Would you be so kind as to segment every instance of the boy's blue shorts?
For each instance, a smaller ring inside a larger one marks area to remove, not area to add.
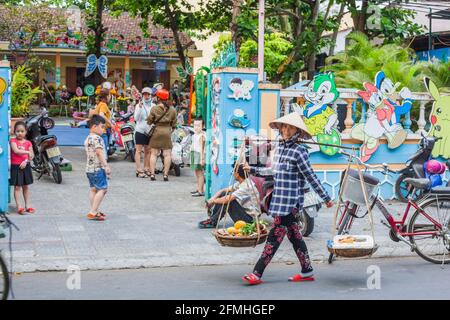
[[[90,184],[90,187],[99,190],[104,190],[108,188],[108,182],[106,173],[104,169],[103,169],[90,173],[86,173]]]

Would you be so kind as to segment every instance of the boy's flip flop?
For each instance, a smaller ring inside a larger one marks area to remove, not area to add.
[[[258,278],[253,274],[248,274],[241,278],[241,279],[247,282],[248,284],[253,285],[257,285],[263,283],[263,281]]]
[[[303,277],[299,274],[298,274],[294,275],[295,276],[289,278],[289,281],[293,282],[297,282],[314,281],[315,279],[315,278],[311,276],[312,277]]]

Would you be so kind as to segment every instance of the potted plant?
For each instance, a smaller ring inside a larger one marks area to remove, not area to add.
[[[24,116],[28,115],[30,106],[36,99],[39,93],[42,93],[38,86],[33,88],[33,81],[31,78],[31,69],[27,68],[23,66],[19,66],[14,72],[11,84],[11,90],[12,94],[11,101],[12,105],[11,106],[11,128],[13,128],[15,123],[20,120],[24,120]]]

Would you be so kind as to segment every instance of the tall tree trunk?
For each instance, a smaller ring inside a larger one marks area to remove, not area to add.
[[[102,16],[104,8],[104,0],[97,0],[96,3],[96,17],[95,42],[95,53],[97,57],[97,58],[101,56],[101,46],[103,38],[103,34],[104,30],[102,20]]]
[[[308,79],[312,80],[315,74],[316,62],[316,51],[313,49],[306,61],[307,65],[307,69]],[[317,23],[318,15],[319,17],[320,0],[316,0],[312,5],[311,10],[312,8],[312,17],[311,15],[312,23],[312,32],[313,34],[317,34],[318,30]],[[320,36],[317,37],[320,39]]]
[[[186,70],[186,58],[183,47],[181,42],[179,33],[177,23],[168,1],[165,1],[164,8],[166,14],[169,19],[170,25],[174,38],[174,39],[176,46],[176,50],[182,65],[185,70]]]
[[[233,0],[232,17],[230,28],[232,35],[232,41],[235,45],[236,53],[236,59],[239,63],[239,57],[241,44],[242,42],[242,38],[239,34],[238,25],[238,18],[241,12],[241,8],[243,1],[244,0]]]
[[[330,45],[329,52],[328,56],[333,56],[335,51],[336,43],[340,27],[340,24],[342,20],[344,13],[345,7],[345,3],[342,3],[337,17],[337,25],[338,25],[336,29],[334,29]]]
[[[352,14],[352,18],[354,23],[354,29],[355,31],[359,31],[365,33],[366,29],[367,13],[369,6],[369,0],[362,0],[361,3],[361,10],[359,11],[356,10],[356,5],[354,1],[352,2],[352,6],[353,4],[355,10],[355,14]]]

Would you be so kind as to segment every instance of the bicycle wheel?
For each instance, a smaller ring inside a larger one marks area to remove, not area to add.
[[[0,296],[2,300],[6,300],[8,298],[9,290],[9,284],[10,286],[9,279],[9,275],[7,267],[5,262],[1,254],[0,255]]]
[[[415,211],[410,220],[408,226],[408,233],[417,233],[421,232],[425,234],[409,235],[410,241],[415,246],[415,250],[418,255],[427,261],[438,264],[450,264],[450,196],[442,196],[440,197],[432,196],[420,203],[424,213],[441,225],[441,229],[427,217],[419,211]]]

